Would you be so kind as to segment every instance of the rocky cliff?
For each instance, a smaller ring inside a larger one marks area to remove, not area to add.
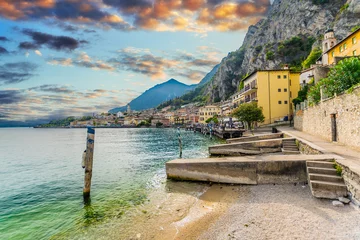
[[[247,33],[242,46],[234,52],[230,53],[223,59],[217,72],[205,91],[206,95],[210,96],[209,100],[213,101],[226,100],[232,94],[237,91],[240,80],[248,74],[257,69],[272,69],[281,68],[284,64],[288,64],[295,69],[300,70],[302,61],[308,56],[313,46],[319,46],[321,42],[324,32],[329,28],[334,28],[336,36],[339,40],[347,36],[353,27],[360,25],[360,0],[275,0],[268,12],[266,18],[261,20],[255,26],[250,26]]]

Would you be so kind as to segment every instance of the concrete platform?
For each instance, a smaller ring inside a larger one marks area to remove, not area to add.
[[[263,134],[246,137],[236,138],[231,139],[227,139],[226,142],[230,144],[231,143],[249,142],[254,141],[265,140],[274,139],[283,138],[283,133],[275,133],[273,134]]]
[[[178,159],[167,162],[166,167],[167,177],[171,179],[198,181],[206,181],[223,183],[244,184],[276,184],[302,182],[307,182],[306,161],[326,161],[335,159],[333,155],[258,155],[256,156],[233,157],[217,158],[195,159]]]

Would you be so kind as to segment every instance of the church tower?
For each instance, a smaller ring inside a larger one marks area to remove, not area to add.
[[[130,104],[127,104],[127,113],[130,114],[131,114],[131,111]]]
[[[322,43],[322,47],[323,53],[327,53],[326,52],[337,44],[337,41],[335,37],[333,29],[328,29],[325,33],[323,42]]]

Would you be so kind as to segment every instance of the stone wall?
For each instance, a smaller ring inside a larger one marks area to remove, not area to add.
[[[338,161],[337,162],[342,168],[342,175],[349,191],[351,192],[353,202],[360,206],[360,178],[359,174],[358,174],[350,169],[350,168],[343,164]]]
[[[326,100],[315,106],[305,108],[307,109],[297,111],[294,118],[294,127],[299,130],[315,135],[319,136],[329,141],[332,141],[331,122],[331,114],[336,114],[337,132],[337,141],[349,146],[359,148],[360,146],[360,86],[351,93],[342,95]]]
[[[299,148],[299,151],[303,154],[310,155],[314,155],[323,154],[322,152],[312,147],[305,143],[298,140],[296,142]]]

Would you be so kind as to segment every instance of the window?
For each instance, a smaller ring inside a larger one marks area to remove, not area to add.
[[[334,57],[334,51],[332,51],[331,56]]]
[[[287,77],[287,75],[284,75],[283,78],[286,79]]]
[[[289,84],[291,87],[291,80],[289,80]]]
[[[345,42],[344,46],[344,50],[348,49],[347,48],[347,44]]]
[[[284,101],[284,104],[288,104],[288,101]]]
[[[357,51],[355,49],[353,52],[353,56],[357,56]]]
[[[278,92],[281,92],[281,89],[279,87]]]
[[[284,92],[287,92],[287,88],[284,88]]]
[[[292,98],[292,92],[290,90],[290,98]]]
[[[342,52],[343,52],[343,46],[340,46],[339,51]]]
[[[279,75],[276,77],[279,79],[281,79],[281,76]]]
[[[353,37],[352,40],[352,44],[356,44],[357,42],[357,41],[356,37]]]
[[[278,104],[282,104],[282,101],[278,101]]]

